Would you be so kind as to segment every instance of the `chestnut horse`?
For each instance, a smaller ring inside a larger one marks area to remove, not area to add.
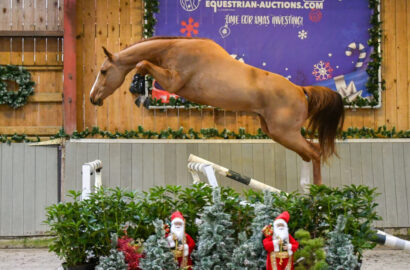
[[[322,184],[320,169],[321,159],[325,160],[335,153],[335,139],[338,129],[342,127],[344,118],[344,109],[341,95],[327,88],[316,86],[298,86],[281,76],[246,64],[233,59],[221,46],[209,39],[173,37],[156,37],[141,41],[117,53],[112,54],[107,49],[103,48],[107,58],[102,66],[90,93],[90,102],[95,105],[102,105],[104,99],[120,87],[128,73],[135,68],[137,73],[143,76],[150,73],[164,89],[194,102],[233,111],[253,112],[259,116],[263,132],[275,141],[296,152],[304,160],[301,175],[301,183],[304,188],[309,181],[310,171],[309,161],[313,162],[314,184]],[[301,128],[307,119],[309,119],[309,128],[314,132],[318,132],[319,144],[305,139],[301,134]]]

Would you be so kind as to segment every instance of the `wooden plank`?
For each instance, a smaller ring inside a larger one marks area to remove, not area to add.
[[[121,174],[120,183],[121,187],[130,190],[132,189],[132,172],[133,164],[131,163],[132,159],[132,144],[121,144],[120,147],[120,166]]]
[[[138,143],[133,143],[132,146],[132,189],[135,190],[139,190],[139,191],[143,190],[143,161],[144,157],[142,149],[142,144]]]
[[[5,181],[3,179],[3,171],[6,171],[4,170],[3,169],[3,156],[2,151],[6,144],[0,144],[0,216],[3,217],[3,206],[2,208],[3,203],[3,199],[2,199],[4,195],[3,192],[4,188],[3,187]],[[0,234],[3,232],[2,227],[2,220],[0,220]]]
[[[192,183],[192,179],[191,175],[188,171],[187,165],[188,163],[188,158],[189,154],[188,149],[188,144],[182,143],[181,144],[177,144],[175,147],[175,164],[176,170],[175,168],[177,183],[178,185],[187,186],[191,185]],[[171,183],[167,181],[167,186]]]
[[[177,175],[179,178],[181,174],[181,177],[185,176],[186,181],[186,185],[189,185],[193,183],[193,181],[192,177],[190,173],[188,173],[187,165],[187,161],[190,154],[193,154],[199,156],[198,144],[183,144],[184,148],[179,147],[179,145],[177,145]],[[185,157],[184,155],[185,152]]]
[[[110,187],[120,187],[121,185],[121,145],[117,144],[110,144],[110,150],[109,154],[110,162],[109,167],[110,165],[110,175],[109,173],[110,181]]]
[[[107,18],[105,22],[107,29],[107,36],[105,37],[107,48],[110,52],[118,52],[120,49],[120,33],[119,29],[120,27],[119,23],[120,19],[120,5],[119,0],[113,1],[107,1],[105,4],[105,9],[107,14]],[[108,103],[107,111],[102,110],[104,118],[107,112],[108,120],[108,126],[110,130],[122,130],[124,127],[121,122],[123,117],[127,117],[124,110],[122,105],[123,87],[120,87],[120,89],[117,89],[111,97],[104,103]],[[97,24],[102,22],[98,22],[99,19],[97,14]],[[104,41],[104,36],[101,36],[101,40]],[[98,37],[99,32],[98,30],[97,37]],[[103,120],[100,117],[99,120]],[[98,61],[97,64],[99,66]],[[105,60],[105,54],[104,57]]]
[[[407,30],[407,39],[409,42],[410,38],[410,15],[409,17],[410,11],[410,4],[408,3],[407,3],[406,7],[407,13],[406,11],[407,17],[407,24],[406,22]],[[410,102],[410,83],[408,83],[407,86],[407,90],[408,102]],[[407,61],[409,61],[410,57],[410,47],[407,43]],[[410,68],[408,65],[407,70],[407,77],[409,81],[410,79]],[[410,107],[408,103],[407,105],[408,111],[408,115],[410,115]],[[410,129],[410,117],[408,117],[408,129]],[[410,194],[409,192],[408,194]]]
[[[85,16],[83,15],[84,5],[84,1],[76,1],[76,33],[77,37],[76,42],[76,79],[77,77],[76,84],[76,117],[77,117],[76,121],[77,129],[82,132],[85,128],[84,115],[84,103],[86,100],[85,96],[83,96],[84,92],[83,85],[83,77],[84,65],[83,60],[84,56],[83,54],[85,45],[84,44],[84,23],[83,21]]]
[[[387,226],[387,222],[386,215],[387,217],[386,204],[386,196],[384,182],[384,176],[383,161],[382,157],[383,153],[382,148],[382,143],[373,142],[371,144],[372,150],[371,155],[372,165],[374,180],[374,185],[377,189],[377,192],[381,194],[375,198],[375,202],[379,205],[376,209],[378,214],[384,219],[376,223],[376,226],[380,227],[381,226]]]
[[[33,222],[35,219],[35,203],[36,197],[34,192],[36,180],[33,176],[35,176],[36,166],[35,147],[31,147],[25,144],[24,153],[24,158],[25,158],[23,167],[24,179],[23,190],[22,192],[24,200],[23,205],[24,203],[23,226],[23,234],[25,235],[32,234],[35,230],[35,225]]]
[[[59,15],[59,4],[58,0],[54,0],[52,1],[48,0],[47,11],[47,29],[50,31],[58,31],[59,29],[60,24]]]
[[[241,144],[232,144],[231,147],[230,152],[231,166],[229,169],[241,174],[244,174],[243,169],[243,165],[242,152],[243,148],[242,148]],[[232,180],[230,186],[239,192],[243,190],[245,188],[243,184],[240,183]]]
[[[7,135],[12,135],[16,133],[18,134],[35,135],[43,136],[48,135],[54,135],[58,133],[61,128],[61,126],[50,127],[46,127],[26,126],[12,126],[6,127],[2,126],[4,127],[0,127],[0,134]]]
[[[29,30],[34,30],[35,28],[35,21],[34,14],[35,0],[26,0],[22,3],[24,3],[23,17],[24,23],[24,28],[26,31]]]
[[[142,145],[144,155],[143,158],[143,190],[147,191],[152,187],[155,185],[154,178],[154,162],[155,162],[154,158],[153,149],[153,145],[147,144],[143,144],[143,147]]]
[[[81,126],[86,127],[98,126],[103,129],[106,129],[106,124],[105,126],[101,123],[97,123],[97,107],[93,105],[89,102],[89,92],[99,71],[99,67],[96,66],[96,53],[101,53],[101,47],[95,47],[96,43],[95,41],[96,33],[95,22],[96,24],[96,16],[95,1],[82,1],[83,9],[83,13],[76,16],[82,16],[83,20],[83,43],[88,45],[81,48],[77,47],[77,50],[82,50],[83,56],[83,71],[82,76],[77,79],[82,81],[82,87],[76,89],[81,92],[81,106],[83,109],[83,114],[81,115],[83,123]]]
[[[393,152],[392,143],[383,143],[382,149],[383,165],[383,171],[385,191],[386,197],[386,209],[388,209],[386,217],[386,226],[391,227],[397,224],[397,220],[398,216],[396,198],[397,194],[396,193],[396,183],[394,167],[393,158]]]
[[[340,143],[340,145],[339,152],[341,157],[340,164],[341,170],[341,174],[343,178],[342,182],[344,185],[348,185],[352,184],[352,180],[351,163],[350,147],[348,143]]]
[[[201,128],[201,123],[200,119],[202,118],[202,111],[204,110],[193,109],[189,109],[189,127],[198,132],[202,127]]]
[[[362,184],[370,187],[374,187],[374,181],[373,183],[374,175],[373,177],[372,158],[371,159],[372,151],[372,147],[371,143],[360,143],[361,159],[361,165],[362,173],[361,171],[362,177]]]
[[[68,195],[68,191],[77,189],[76,188],[75,184],[76,170],[76,154],[77,150],[76,149],[78,144],[70,142],[65,143],[64,158],[64,173],[62,181],[61,193],[62,197],[62,201],[70,201],[69,197],[66,195]]]
[[[275,144],[264,144],[263,151],[264,181],[265,184],[275,187],[277,186],[275,177],[276,175],[275,170],[276,172],[275,153]]]
[[[47,4],[47,0],[36,0],[35,4],[36,3],[34,11],[35,15],[35,30],[43,31],[47,31],[47,10],[46,6]]]
[[[168,144],[164,145],[164,165],[165,181],[165,185],[170,185],[174,184],[179,185],[185,185],[186,183],[186,179],[181,178],[177,176],[177,169],[176,165],[177,161],[176,155],[176,144]]]
[[[4,168],[12,168],[13,152],[13,147],[9,145],[3,145],[2,150],[2,166],[3,170],[0,172],[2,181],[1,190],[1,203],[0,207],[1,211],[1,219],[2,225],[0,234],[6,236],[11,234],[12,228],[12,217],[13,213],[12,198],[13,193],[12,182],[13,177],[12,176],[12,170],[6,169]]]
[[[232,164],[231,149],[231,145],[227,144],[220,144],[220,164],[225,167],[229,169],[232,169]],[[220,181],[221,185],[226,186],[233,187],[237,190],[240,190],[241,187],[240,184],[236,183],[232,180],[228,178],[224,177],[217,178],[221,180]]]
[[[47,183],[44,188],[46,191],[46,205],[47,207],[58,202],[58,161],[57,146],[41,146],[46,148],[46,171]],[[41,216],[42,220],[45,220],[46,215]],[[47,229],[45,225],[45,229]]]
[[[13,154],[11,158],[12,160],[12,165],[11,169],[12,173],[12,178],[7,180],[12,182],[12,192],[10,198],[10,202],[12,205],[12,228],[11,235],[22,235],[24,230],[24,224],[23,220],[24,212],[24,198],[23,194],[24,180],[24,170],[21,169],[24,162],[24,144],[13,144]]]
[[[221,164],[221,144],[213,143],[209,143],[211,144],[208,144],[209,155],[209,159],[213,162],[217,164]],[[215,173],[218,183],[221,186],[226,186],[226,178],[216,173]]]
[[[409,101],[408,92],[409,85],[408,70],[409,57],[407,49],[408,45],[409,46],[406,34],[408,30],[406,22],[407,22],[407,17],[408,15],[406,5],[410,5],[407,0],[396,0],[396,15],[395,32],[396,58],[395,62],[397,75],[397,91],[396,102],[397,106],[396,110],[397,116],[397,121],[395,125],[398,130],[405,130],[409,129],[408,121],[409,121],[408,105]]]
[[[397,210],[397,222],[394,226],[401,227],[409,227],[410,223],[408,222],[409,218],[408,198],[407,195],[405,173],[404,164],[404,160],[403,143],[393,143],[393,160],[395,179],[396,197],[395,195]]]
[[[263,157],[264,159],[264,147],[268,147],[267,146],[266,144],[259,143],[261,144],[252,144],[252,164],[253,170],[252,178],[253,178],[264,183],[265,183],[265,179],[264,162]]]
[[[0,20],[0,30],[9,30],[11,29],[12,21],[12,13],[11,2],[9,1],[0,1],[0,10],[2,13],[2,20]]]
[[[362,183],[362,169],[361,162],[362,164],[361,148],[354,145],[350,144],[350,154],[351,174],[352,184],[357,185],[361,185]]]
[[[17,0],[12,0],[12,22],[11,29],[14,30],[23,30],[24,28],[23,9],[23,1]]]
[[[293,192],[298,190],[297,168],[297,157],[296,153],[287,149],[286,149],[285,153],[286,171],[286,176],[287,188],[288,192]]]
[[[0,37],[14,37],[18,38],[25,37],[29,37],[34,38],[34,37],[38,38],[55,37],[53,38],[59,37],[63,37],[64,35],[64,31],[43,31],[23,30],[0,30]],[[13,18],[18,16],[13,16]]]
[[[403,147],[404,151],[403,150],[404,158],[405,177],[406,185],[406,197],[409,198],[410,198],[410,144],[408,143],[404,143]],[[409,210],[410,208],[410,201],[408,198],[407,201],[408,205],[407,206]],[[410,214],[409,216],[408,222],[410,225]]]
[[[76,191],[81,191],[82,189],[82,167],[85,163],[89,162],[87,155],[88,151],[88,145],[78,145],[77,144],[75,156],[76,154],[76,160],[75,164],[76,164],[73,180],[75,182],[75,186],[74,186]],[[110,176],[111,178],[111,173]]]
[[[286,161],[283,157],[286,155],[285,148],[279,144],[276,143],[274,146],[275,164],[275,170],[276,188],[277,188],[283,191],[289,191],[287,187],[287,183],[286,178],[287,180],[286,174],[287,170],[286,169]]]
[[[340,152],[339,149],[340,149],[340,145],[338,142],[336,145],[338,153],[340,156],[340,158],[335,156],[334,157],[330,159],[330,163],[329,182],[331,187],[341,187],[342,185],[343,180],[344,180],[341,173],[341,160],[343,157]]]
[[[154,170],[154,182],[156,186],[164,186],[165,184],[165,173],[166,173],[164,169],[166,160],[165,162],[164,158],[165,156],[164,148],[164,144],[156,144],[153,146],[154,156],[154,165],[153,163]]]
[[[384,50],[386,53],[384,57],[385,61],[385,67],[384,65],[386,84],[386,95],[385,99],[386,109],[386,124],[388,128],[392,128],[397,121],[397,84],[396,49],[397,51],[394,33],[396,26],[396,21],[393,19],[396,15],[396,0],[390,1],[384,1],[384,8],[389,11],[392,16],[390,17],[386,17],[383,24],[384,26]]]
[[[36,94],[30,97],[29,97],[28,101],[31,102],[43,103],[54,102],[62,102],[62,93],[34,93]]]
[[[11,41],[11,62],[9,62],[13,65],[22,65],[23,63],[23,47],[22,38],[12,38]]]
[[[40,233],[45,231],[46,229],[45,225],[42,224],[45,214],[45,209],[47,205],[47,166],[46,162],[36,162],[35,184],[36,184],[34,192],[36,197],[35,210],[36,208],[35,219],[36,233]],[[44,147],[36,147],[35,152],[36,160],[40,160],[47,161],[47,149]]]
[[[11,39],[9,38],[1,38],[0,36],[0,63],[1,65],[5,65],[10,64],[11,60]]]
[[[105,143],[99,143],[98,146],[98,156],[100,160],[101,160],[103,165],[102,178],[102,184],[105,186],[111,186],[110,181],[110,145]]]

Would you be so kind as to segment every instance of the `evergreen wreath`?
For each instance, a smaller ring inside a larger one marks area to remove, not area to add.
[[[34,87],[35,83],[31,80],[31,74],[21,66],[5,65],[7,66],[1,65],[0,68],[0,104],[4,104],[8,105],[14,109],[24,106],[27,102],[28,97],[34,94]],[[8,91],[6,81],[15,81],[19,86],[18,91]]]

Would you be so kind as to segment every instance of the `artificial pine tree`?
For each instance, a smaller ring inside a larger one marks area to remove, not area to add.
[[[198,249],[193,253],[194,261],[194,270],[217,270],[226,269],[226,265],[231,262],[232,253],[235,246],[234,243],[234,239],[232,236],[235,231],[230,228],[232,227],[231,216],[223,212],[223,204],[221,200],[220,188],[214,188],[213,193],[213,205],[204,207],[204,211],[201,216],[202,222],[199,227],[199,232]]]
[[[264,203],[256,203],[254,207],[255,218],[254,218],[251,226],[252,232],[250,239],[243,241],[241,245],[234,250],[232,261],[228,266],[230,269],[249,270],[265,270],[266,266],[266,258],[267,254],[263,246],[263,241],[264,237],[262,230],[265,226],[272,223],[276,216],[278,216],[281,212],[280,210],[273,207],[272,198],[272,193],[265,190],[264,193]]]
[[[140,268],[143,270],[159,270],[157,269],[166,270],[177,270],[178,268],[173,255],[165,238],[165,232],[163,222],[159,220],[154,221],[155,230],[155,234],[150,236],[145,243],[144,248],[144,253],[145,257],[141,259],[140,264]]]
[[[360,266],[356,257],[354,253],[354,248],[352,244],[350,235],[344,234],[343,231],[345,227],[346,223],[346,219],[343,215],[338,216],[338,217],[336,226],[334,230],[329,233],[329,237],[327,242],[326,253],[326,260],[332,270],[346,270],[355,269]]]
[[[294,269],[297,270],[313,269],[316,270],[325,270],[329,269],[328,265],[325,260],[326,255],[324,249],[323,250],[324,244],[324,239],[320,238],[311,239],[310,232],[300,229],[295,233],[295,237],[298,241],[300,245],[298,250],[294,253],[294,261],[296,262],[302,259],[295,267]]]
[[[98,270],[127,270],[128,266],[125,261],[125,257],[123,253],[116,248],[118,243],[118,236],[114,233],[111,238],[111,248],[109,256],[106,256],[100,257],[99,262],[95,269]]]

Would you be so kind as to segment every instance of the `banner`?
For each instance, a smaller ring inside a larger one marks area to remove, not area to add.
[[[309,0],[275,1],[219,0],[160,0],[159,12],[156,17],[158,21],[155,30],[155,36],[177,36],[204,37],[212,39],[223,47],[235,58],[246,63],[282,75],[297,85],[323,85],[339,92],[343,97],[347,97],[350,102],[359,96],[372,100],[371,96],[366,90],[366,84],[368,77],[366,69],[372,49],[368,45],[371,11],[368,6],[368,0]]]

